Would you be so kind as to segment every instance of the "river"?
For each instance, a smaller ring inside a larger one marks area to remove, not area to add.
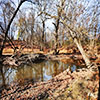
[[[1,68],[0,75],[0,86],[9,84],[13,82],[16,82],[22,85],[23,84],[24,86],[25,82],[29,81],[36,82],[42,81],[46,81],[57,75],[62,72],[68,68],[70,68],[71,71],[75,71],[77,68],[81,68],[80,67],[70,63],[64,63],[60,61],[55,61],[47,60],[49,61],[45,61],[38,63],[33,63],[29,65],[25,65],[16,67],[10,66],[4,66]]]

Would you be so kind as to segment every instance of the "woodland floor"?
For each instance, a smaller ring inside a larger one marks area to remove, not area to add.
[[[9,86],[8,86],[0,91],[0,99],[3,100],[97,100],[98,95],[99,81],[97,68],[85,69],[87,68],[83,68],[79,70],[77,70],[72,73],[66,70],[50,80],[46,82],[42,82],[36,83],[35,84],[31,83],[31,82],[23,86],[19,86],[18,84],[14,84],[14,83]]]
[[[94,67],[96,68],[85,68],[79,69],[71,73],[69,70],[66,70],[53,78],[51,80],[44,82],[36,82],[38,83],[27,82],[24,86],[20,86],[16,83],[12,83],[11,85],[4,87],[0,90],[0,100],[97,100],[98,96],[98,94],[100,91],[98,93],[99,83],[99,75],[98,68]],[[64,62],[65,64],[68,61],[74,62],[80,65],[80,64],[84,66],[85,65],[81,55],[79,54],[70,53],[72,54],[65,53],[67,54],[53,55],[47,55],[48,60],[49,59],[56,60],[60,60]],[[90,61],[96,62],[99,66],[100,61],[98,55],[98,58],[93,57],[89,58],[92,60]],[[71,59],[73,60],[68,60]]]

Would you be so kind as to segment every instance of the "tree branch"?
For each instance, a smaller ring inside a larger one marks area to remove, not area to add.
[[[21,6],[26,0],[21,0],[21,1],[18,6],[11,19],[8,25],[6,30],[4,39],[3,44],[0,51],[0,56],[1,56],[3,51],[6,40],[8,33],[8,32],[13,21],[16,15],[19,10],[19,9]]]

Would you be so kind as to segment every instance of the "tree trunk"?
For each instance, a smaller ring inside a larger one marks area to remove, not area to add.
[[[43,28],[42,35],[42,42],[45,43],[45,21],[42,21]]]
[[[80,42],[77,41],[77,39],[74,39],[74,41],[76,44],[80,52],[81,53],[84,60],[87,66],[89,66],[91,62],[90,61],[88,57],[86,55],[85,51],[84,51],[82,46]]]
[[[81,53],[87,67],[90,67],[91,65],[91,63],[88,57],[87,57],[85,52],[81,44],[81,41],[80,43],[74,35],[72,31],[70,31],[71,35],[73,38],[74,43],[76,44],[80,52]]]

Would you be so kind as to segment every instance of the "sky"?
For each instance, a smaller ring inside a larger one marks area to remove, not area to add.
[[[97,1],[100,1],[100,0],[83,0],[82,4],[83,3],[83,4],[86,8],[85,9],[87,9],[87,12],[90,13],[92,12],[91,6],[97,5]],[[50,31],[53,31],[54,30],[54,25],[52,24],[53,20],[48,20],[48,21],[46,21],[46,27],[47,27],[47,30],[50,29]],[[30,2],[27,2],[28,1],[24,2],[21,7],[20,9],[28,8],[33,6],[35,8],[35,5],[30,3]],[[16,7],[15,9],[17,8],[18,5],[18,0],[13,0],[14,3],[15,3]],[[30,11],[30,10],[26,9],[26,14],[28,15]],[[98,14],[99,15],[99,20],[100,20],[100,14]],[[0,0],[0,1],[5,1],[5,0]],[[86,16],[86,14],[84,14],[84,17]],[[99,13],[100,10],[100,7],[98,13]],[[90,3],[87,5],[88,2]],[[82,1],[82,0],[79,0],[79,1]],[[90,15],[91,17],[92,15]],[[16,37],[16,34],[15,37]],[[17,33],[17,31],[16,32]],[[85,2],[85,3],[84,2]],[[23,10],[22,10],[23,11]],[[25,11],[25,10],[24,11]],[[82,16],[83,17],[83,16]],[[100,21],[99,21],[100,22]],[[100,24],[100,23],[99,24]]]
[[[54,29],[54,25],[52,24],[53,20],[51,19],[49,20],[47,20],[46,23],[46,31],[50,31],[49,32],[51,31],[51,33]],[[31,2],[26,2],[28,1],[24,2],[20,8],[23,12],[22,8],[23,9],[32,7],[35,8],[35,5],[30,3]],[[18,29],[15,33],[14,38],[15,40],[17,37]],[[18,0],[13,0],[13,2],[15,2],[17,8],[18,4]],[[30,11],[31,10],[27,9],[26,14],[27,17],[28,15]],[[37,15],[36,13],[36,17],[37,19]],[[39,19],[38,18],[38,20],[39,20]]]

